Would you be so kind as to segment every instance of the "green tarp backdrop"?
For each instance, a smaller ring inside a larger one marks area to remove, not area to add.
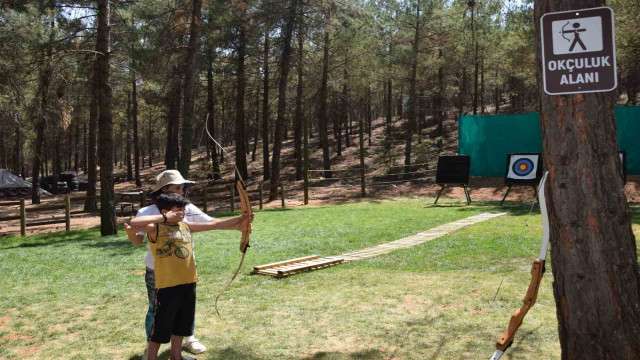
[[[471,176],[505,177],[507,153],[533,153],[542,152],[542,140],[539,113],[530,113],[528,114],[500,115],[468,116],[461,116],[459,120],[459,154],[471,156]],[[617,107],[615,110],[618,133],[619,150],[626,150],[627,160],[627,174],[640,174],[640,106],[635,107]]]

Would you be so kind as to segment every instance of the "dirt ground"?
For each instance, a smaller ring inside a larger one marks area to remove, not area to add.
[[[367,199],[379,199],[403,196],[410,197],[425,197],[425,201],[432,202],[440,189],[439,185],[433,183],[433,176],[423,180],[377,185],[367,184]],[[328,181],[312,182],[309,192],[309,206],[360,201],[360,186],[358,180],[350,182],[338,181]],[[283,166],[281,180],[286,182],[286,207],[303,206],[303,181],[295,181],[294,167],[292,163],[293,141],[290,139],[283,144]],[[472,201],[485,201],[500,202],[507,190],[503,178],[471,177],[468,187]],[[208,176],[204,166],[206,155],[204,150],[196,150],[192,159],[192,172],[188,178],[198,181],[189,191],[191,201],[197,205],[202,203],[200,196],[203,186],[214,183]],[[155,166],[142,168],[140,173],[143,188],[137,188],[133,181],[122,181],[115,184],[116,193],[139,191],[143,189],[151,189],[155,181],[155,176],[165,169],[161,158],[155,158]],[[383,121],[375,121],[372,133],[372,145],[365,161],[370,170],[380,166],[380,159],[374,154],[379,154],[385,134]],[[246,181],[253,208],[258,209],[257,192],[258,183],[262,178],[261,168],[263,159],[259,153],[254,161],[249,161],[249,175]],[[359,167],[358,146],[343,149],[342,156],[332,158],[332,169],[351,169]],[[457,147],[457,123],[451,119],[445,125],[443,154],[455,154]],[[535,201],[533,187],[514,186],[505,201],[531,203]],[[71,217],[71,229],[84,229],[100,226],[100,217],[88,214],[79,214]],[[628,175],[625,191],[629,203],[640,203],[640,175]],[[26,205],[27,222],[63,218],[65,210],[56,210],[34,213],[28,211],[33,205]],[[465,202],[463,187],[447,187],[441,196],[440,202],[454,201]],[[0,221],[0,236],[20,234],[20,220]],[[64,231],[65,223],[32,227],[27,227],[27,235],[39,233]],[[212,213],[229,212],[229,201],[208,201],[208,212]],[[401,152],[403,145],[401,122],[396,122],[394,133],[394,148]],[[322,152],[310,145],[312,153],[312,169],[320,169]],[[19,206],[0,207],[0,217],[19,215]],[[229,162],[230,154],[223,166],[223,180],[232,181],[234,174]],[[270,202],[267,199],[268,190],[265,186],[264,208],[274,208],[282,206],[280,198]],[[42,204],[62,204],[64,196],[60,195],[43,199]],[[126,168],[116,167],[116,178],[125,178]],[[83,202],[72,202],[72,210],[82,210]],[[351,137],[352,146],[357,144],[358,135],[356,131]],[[424,136],[435,130],[434,126],[423,129]],[[118,223],[127,222],[129,216],[118,217]],[[84,196],[84,192],[75,192],[70,195],[76,197]],[[233,149],[229,147],[227,152],[233,155]],[[432,160],[438,158],[435,154]],[[260,142],[257,149],[261,149]]]

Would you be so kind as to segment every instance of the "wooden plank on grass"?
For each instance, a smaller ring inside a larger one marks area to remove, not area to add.
[[[265,270],[271,268],[297,263],[310,260],[319,258],[321,256],[315,255],[311,255],[304,257],[278,262],[263,265],[255,266],[254,266],[253,270],[256,271],[260,271]]]

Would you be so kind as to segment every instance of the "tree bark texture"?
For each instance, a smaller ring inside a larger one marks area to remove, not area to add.
[[[99,147],[101,198],[101,204],[100,208],[101,216],[101,223],[100,230],[102,236],[113,235],[117,234],[117,228],[114,195],[113,164],[111,158],[113,152],[111,103],[112,97],[112,92],[110,84],[110,5],[109,0],[98,0],[98,21],[97,48],[98,51],[97,60],[99,64],[98,68],[100,72],[98,90],[99,114],[98,118],[99,126]]]
[[[554,280],[553,287],[556,303],[562,359],[640,359],[640,278],[635,239],[631,227],[630,213],[625,197],[618,154],[616,125],[614,119],[615,92],[550,96],[542,92],[541,126],[543,135],[544,163],[550,173],[546,192],[550,223],[551,253]],[[603,0],[535,0],[536,22],[544,13],[601,6],[605,5]]]

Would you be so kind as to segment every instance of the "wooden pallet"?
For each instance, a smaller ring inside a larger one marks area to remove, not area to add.
[[[331,257],[321,257],[317,255],[313,255],[254,267],[252,274],[268,275],[280,278],[296,274],[301,272],[324,268],[330,266],[342,263],[365,259],[386,254],[396,250],[409,248],[440,237],[445,236],[458,229],[507,214],[496,212],[488,212],[442,225],[420,233],[387,243],[358,250]]]
[[[305,257],[268,264],[254,267],[251,273],[254,274],[268,275],[280,278],[306,271],[309,271],[324,268],[344,262],[344,260],[340,257],[321,257],[317,255],[312,255]]]

